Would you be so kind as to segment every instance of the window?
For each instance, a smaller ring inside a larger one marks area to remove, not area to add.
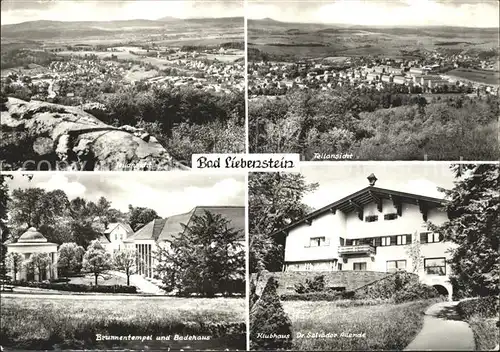
[[[306,264],[305,262],[305,270],[307,271],[311,270],[311,263],[307,262]]]
[[[427,236],[427,243],[435,243],[440,241],[440,237],[438,233],[428,233]]]
[[[342,263],[338,263],[338,267],[337,265],[338,271],[342,271]]]
[[[420,233],[420,242],[423,243],[435,243],[439,242],[443,240],[443,238],[440,234],[436,233],[428,232],[423,232],[425,233]]]
[[[353,270],[358,271],[366,271],[366,266],[367,268],[366,262],[361,262],[363,263],[353,263]]]
[[[406,260],[392,260],[386,262],[387,264],[387,272],[394,272],[399,271],[406,270]]]
[[[314,238],[310,238],[310,247],[315,247],[324,246],[325,244],[326,238],[324,237],[312,237]]]
[[[390,246],[391,244],[391,238],[389,237],[382,237],[381,246]]]
[[[373,222],[378,221],[378,215],[369,215],[371,216],[366,216],[365,218],[365,222]]]
[[[407,236],[405,235],[398,235],[397,238],[397,242],[396,240],[397,245],[405,245],[407,240]]]
[[[354,240],[352,240],[352,244],[353,246],[357,246],[360,245],[360,241],[356,239]]]
[[[390,213],[388,214],[384,214],[384,220],[393,220],[397,219],[398,216],[397,213]]]
[[[442,276],[446,275],[446,271],[445,258],[426,258],[428,259],[424,259],[424,269],[426,274],[433,275],[438,275]]]

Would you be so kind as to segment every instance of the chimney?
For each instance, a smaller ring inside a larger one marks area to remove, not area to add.
[[[369,182],[370,187],[371,186],[374,186],[377,180],[376,176],[372,173],[373,174],[370,174],[367,178]]]

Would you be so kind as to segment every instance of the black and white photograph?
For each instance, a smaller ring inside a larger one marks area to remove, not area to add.
[[[1,351],[32,350],[246,350],[245,260],[246,256],[245,225],[245,176],[200,174],[195,172],[111,173],[81,173],[39,172],[32,174],[13,173],[0,175],[0,228],[2,233],[1,270],[1,300],[0,347]]]
[[[5,171],[26,170],[144,171],[182,170],[190,168],[192,154],[211,153],[245,153],[245,91],[244,17],[242,0],[203,1],[150,1],[142,0],[96,1],[74,0],[34,1],[3,0],[1,4],[1,115],[2,139],[0,143],[1,168]]]
[[[249,1],[247,10],[249,149],[251,153],[299,153],[304,160],[326,161],[349,160],[458,160],[485,161],[500,160],[498,106],[500,81],[499,60],[499,2],[495,0],[331,0],[327,1]]]
[[[414,350],[498,350],[498,326],[500,202],[499,164],[473,164],[423,163],[411,165],[379,164],[364,165],[317,163],[301,167],[300,173],[250,173],[249,178],[249,193],[250,321],[250,349],[255,350],[319,350],[323,351]]]

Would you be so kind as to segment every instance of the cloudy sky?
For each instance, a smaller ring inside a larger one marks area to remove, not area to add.
[[[207,175],[206,173],[186,172],[153,172],[97,173],[82,173],[40,172],[35,174],[32,180],[17,174],[13,180],[7,180],[10,190],[18,188],[39,187],[48,191],[58,189],[64,190],[70,199],[80,197],[94,201],[103,196],[112,202],[111,206],[124,212],[128,211],[128,205],[147,207],[154,209],[160,216],[165,217],[186,212],[196,206],[217,205],[228,205],[245,206],[245,176],[241,174],[236,175],[226,174]]]
[[[270,18],[285,22],[300,22],[384,26],[411,26],[434,25],[477,27],[499,27],[499,2],[495,0],[390,0],[385,1],[373,0],[330,0],[321,2],[315,1],[250,1],[247,12],[248,18],[255,19]]]
[[[377,187],[410,193],[414,193],[437,198],[443,198],[444,194],[438,192],[437,187],[448,189],[453,188],[454,177],[447,164],[428,164],[413,165],[383,164],[375,163],[371,165],[350,165],[314,166],[301,167],[301,172],[309,183],[315,182],[319,183],[319,187],[316,191],[305,196],[304,203],[316,209],[320,208],[351,194],[369,185],[367,178],[372,172],[379,179],[376,183]]]
[[[111,1],[102,0],[98,1],[80,0],[42,0],[38,1],[4,0],[1,3],[1,21],[3,25],[38,20],[71,21],[102,21],[136,19],[146,19],[153,20],[168,16],[180,18],[225,17],[232,17],[243,16],[243,0],[208,0],[200,1],[196,0],[182,1],[149,0]]]

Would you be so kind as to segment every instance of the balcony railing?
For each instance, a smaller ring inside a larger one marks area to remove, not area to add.
[[[367,244],[363,244],[361,245],[339,246],[338,251],[339,255],[363,255],[361,254],[368,255],[375,254],[375,248],[371,245]]]

